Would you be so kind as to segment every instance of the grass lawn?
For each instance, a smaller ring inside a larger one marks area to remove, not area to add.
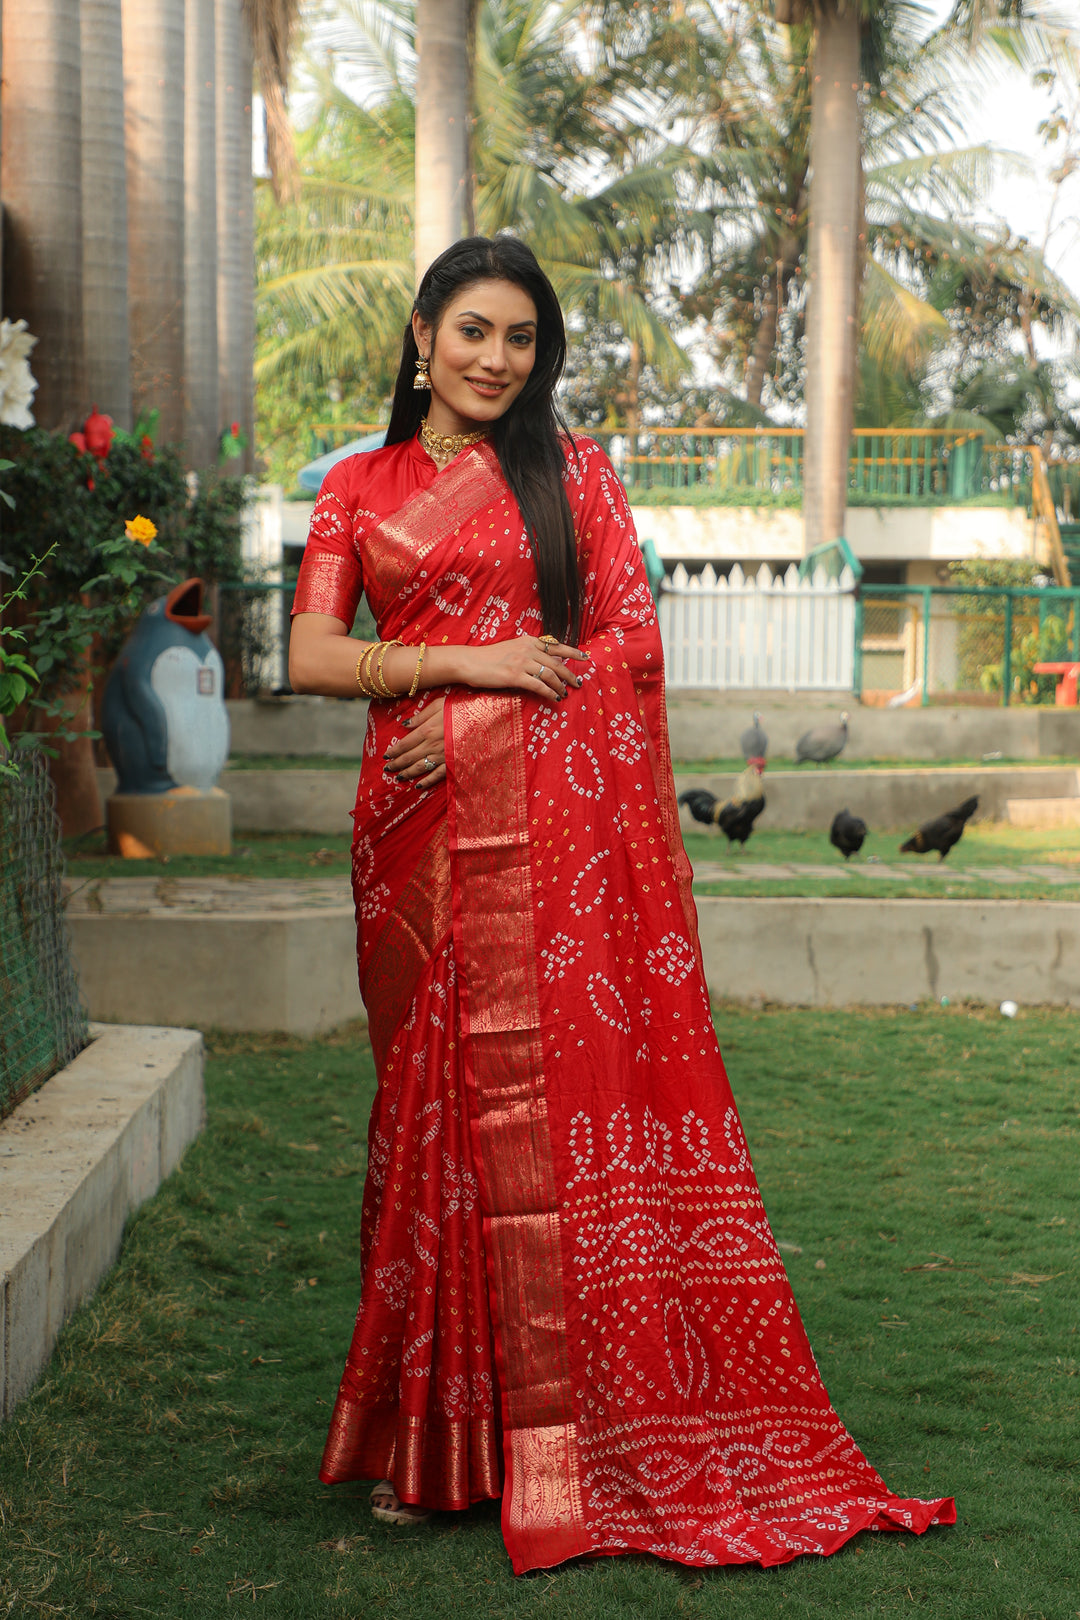
[[[160,877],[165,866],[170,877],[305,878],[340,875],[347,876],[350,870],[350,833],[270,833],[238,831],[234,833],[233,853],[229,856],[181,856],[135,861],[108,854],[104,831],[64,844],[66,871],[73,882],[116,877]]]
[[[1075,756],[1051,756],[1032,759],[997,757],[993,759],[971,758],[882,758],[862,759],[842,757],[823,763],[809,761],[797,766],[793,757],[776,754],[769,757],[765,781],[767,786],[768,774],[783,771],[806,775],[816,772],[927,770],[950,770],[967,769],[985,771],[1004,769],[1033,769],[1042,767],[1077,768],[1079,762]],[[741,756],[698,760],[675,760],[672,769],[679,775],[738,774],[745,768],[746,762]]]
[[[923,856],[898,853],[906,835],[894,831],[869,833],[860,852],[848,862],[829,844],[827,831],[787,831],[758,824],[743,851],[718,832],[685,833],[684,841],[693,863],[716,862],[733,873],[750,864],[791,862],[836,868],[836,878],[800,876],[796,879],[700,880],[694,891],[703,894],[875,898],[1013,898],[1080,901],[1080,828],[1025,829],[993,821],[970,824],[943,864],[935,853]],[[1051,865],[1075,874],[1075,882],[1054,882],[1020,869],[1027,866]],[[977,868],[1004,867],[1016,872],[1018,881],[996,882],[977,876]],[[909,874],[906,882],[873,876],[877,862]]]
[[[209,1125],[176,1174],[130,1224],[119,1266],[63,1332],[51,1367],[0,1434],[0,1615],[212,1620],[257,1608],[269,1620],[413,1620],[623,1620],[770,1620],[923,1615],[941,1620],[1071,1620],[1080,1610],[1076,1581],[1080,1484],[1077,1456],[1080,1023],[1070,1013],[1026,1010],[1012,1023],[977,1008],[845,1014],[720,1007],[716,1017],[771,1217],[832,1399],[870,1457],[900,1494],[957,1494],[960,1523],[918,1539],[865,1533],[829,1561],[802,1560],[778,1569],[687,1570],[642,1558],[603,1560],[517,1580],[509,1574],[493,1505],[404,1533],[372,1524],[362,1487],[323,1488],[314,1476],[354,1313],[365,1125],[374,1085],[369,1051],[353,1031],[323,1042],[216,1038],[208,1065]]]

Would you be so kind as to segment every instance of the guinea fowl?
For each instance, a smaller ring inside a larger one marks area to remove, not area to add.
[[[842,853],[846,859],[860,850],[867,834],[866,822],[851,813],[845,808],[836,814],[831,825],[829,837],[830,843]]]
[[[973,815],[978,806],[978,796],[972,796],[955,809],[940,816],[922,825],[913,836],[900,846],[900,852],[925,853],[937,849],[942,861],[955,844],[960,840],[967,820]]]
[[[823,726],[810,729],[799,738],[796,745],[796,763],[800,764],[807,761],[825,762],[836,757],[843,751],[848,739],[848,712],[844,711],[840,717],[840,724],[835,726]]]
[[[768,738],[760,723],[761,717],[759,711],[754,711],[751,726],[744,730],[740,738],[740,747],[744,758],[749,762],[760,762],[763,768],[768,749]]]
[[[729,842],[744,845],[752,832],[754,822],[765,806],[765,799],[761,784],[761,766],[754,760],[738,778],[731,797],[722,802],[705,789],[689,789],[679,796],[678,803],[687,807],[695,820],[708,825],[717,825],[725,834]]]

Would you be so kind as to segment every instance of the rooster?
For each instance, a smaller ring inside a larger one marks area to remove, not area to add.
[[[922,825],[913,836],[900,846],[900,852],[924,853],[937,849],[941,862],[962,836],[966,822],[974,813],[978,806],[978,796],[971,796],[957,808]]]
[[[722,802],[705,789],[689,789],[679,796],[678,803],[686,806],[695,820],[707,825],[717,825],[725,834],[729,842],[744,845],[752,832],[754,822],[766,805],[762,785],[762,765],[754,759],[737,779],[731,797]]]

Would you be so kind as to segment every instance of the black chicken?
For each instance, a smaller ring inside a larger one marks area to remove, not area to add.
[[[900,852],[926,853],[932,850],[938,850],[942,861],[962,836],[966,822],[974,813],[978,806],[978,796],[971,796],[958,807],[922,825],[913,836],[900,846]]]
[[[866,822],[854,815],[846,808],[836,813],[831,825],[829,837],[830,843],[842,853],[846,859],[860,850],[867,834]]]
[[[754,822],[765,806],[765,799],[761,784],[761,767],[753,761],[737,779],[732,795],[728,800],[720,801],[705,789],[689,789],[679,796],[678,803],[687,807],[695,820],[707,825],[717,825],[725,834],[729,842],[744,845],[752,832]]]

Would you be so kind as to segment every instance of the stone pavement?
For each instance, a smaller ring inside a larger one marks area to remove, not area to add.
[[[346,875],[307,879],[258,879],[239,875],[218,878],[128,877],[68,881],[68,913],[72,916],[188,916],[207,914],[241,917],[257,913],[290,913],[352,906],[350,882]],[[936,860],[901,868],[878,861],[847,863],[764,863],[733,856],[730,863],[699,861],[694,869],[695,883],[848,880],[855,876],[876,881],[908,882],[915,874],[958,885],[980,880],[1007,889],[1032,881],[1053,886],[1080,885],[1080,867],[1040,864],[957,868]]]

